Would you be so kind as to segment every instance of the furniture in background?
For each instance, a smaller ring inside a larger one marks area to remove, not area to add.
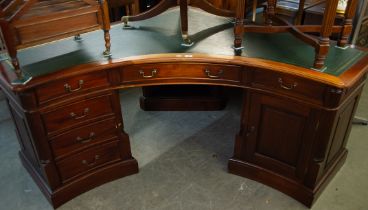
[[[121,19],[124,24],[124,28],[131,28],[128,22],[131,21],[136,21],[148,19],[156,16],[160,14],[168,9],[172,7],[179,6],[180,8],[180,13],[181,33],[183,40],[182,46],[189,46],[194,45],[190,38],[188,32],[188,3],[192,6],[200,8],[209,13],[214,14],[220,16],[231,17],[235,17],[235,12],[230,10],[223,9],[215,7],[214,5],[205,0],[162,0],[150,10],[134,16],[123,16]]]
[[[138,0],[108,0],[108,4],[110,12],[110,21],[113,22],[119,21],[121,16],[124,14],[125,15],[136,15],[140,13],[140,1]]]
[[[299,25],[304,24],[303,19],[305,10],[309,8],[322,3],[326,1],[327,0],[307,0],[303,1],[295,0],[278,0],[276,5],[276,9],[275,13],[280,16],[282,16],[287,19],[295,25]],[[319,21],[318,25],[321,25],[323,14],[319,17]]]
[[[333,32],[340,34],[338,42],[338,47],[346,47],[352,28],[352,19],[354,16],[357,4],[357,0],[349,0],[345,11],[344,20],[342,25],[334,25],[337,8],[338,0],[326,0],[326,9],[323,16],[322,25],[295,25],[291,24],[286,20],[276,15],[276,8],[277,0],[267,0],[267,7],[265,11],[265,25],[252,25],[244,24],[244,12],[246,9],[246,5],[244,1],[238,1],[238,6],[236,12],[235,31],[235,39],[234,43],[235,49],[239,51],[238,54],[241,53],[243,36],[244,32],[271,33],[276,33],[289,32],[302,41],[311,46],[315,49],[315,59],[313,65],[314,69],[323,71],[325,66],[324,65],[329,49],[329,38]],[[318,39],[307,34],[307,32],[318,32],[319,36]]]
[[[27,82],[30,78],[22,72],[17,56],[17,50],[72,36],[76,36],[76,40],[80,40],[79,34],[102,28],[104,30],[105,48],[103,55],[109,57],[110,55],[110,37],[109,33],[110,25],[107,4],[105,0],[99,2],[91,0],[12,0],[8,1],[2,1],[0,7],[0,24],[2,35],[2,39],[3,45],[5,45],[18,79],[12,82],[22,83]]]
[[[302,24],[307,25],[321,25],[322,23],[323,15],[325,11],[326,6],[326,2],[324,1],[323,1],[308,7],[306,9],[305,7],[304,14]],[[337,13],[336,15],[334,24],[336,25],[340,25],[343,23],[344,19],[344,14],[341,14]]]

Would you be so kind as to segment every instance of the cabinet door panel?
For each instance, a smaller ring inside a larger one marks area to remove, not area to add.
[[[315,117],[316,111],[305,105],[292,101],[255,93],[251,93],[250,102],[249,115],[246,138],[246,157],[247,161],[254,163],[266,169],[271,170],[282,175],[292,178],[302,179],[306,170],[308,156],[314,135],[315,125]]]
[[[305,120],[304,116],[297,115],[293,113],[288,113],[282,110],[278,109],[274,107],[266,106],[262,106],[261,115],[261,123],[259,123],[258,134],[256,145],[256,152],[261,155],[270,157],[281,162],[294,167],[297,163],[298,157],[298,153],[300,148],[303,130],[304,130]]]

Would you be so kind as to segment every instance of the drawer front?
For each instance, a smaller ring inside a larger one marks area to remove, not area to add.
[[[50,140],[50,144],[53,151],[54,155],[57,159],[64,157],[72,153],[103,142],[106,141],[118,138],[119,128],[118,130],[115,118],[103,120],[96,123],[81,127],[67,132],[57,136]]]
[[[289,95],[315,102],[319,104],[323,104],[326,89],[325,85],[320,83],[293,76],[280,73],[269,72],[265,71],[254,71],[251,79],[251,83],[252,87],[263,89],[267,89]]]
[[[36,93],[38,100],[39,104],[45,103],[51,100],[57,99],[74,94],[75,95],[77,94],[106,86],[107,87],[109,85],[107,73],[104,71],[95,73],[82,75],[61,80],[54,81],[46,84],[36,89]]]
[[[106,144],[96,146],[90,149],[84,151],[56,163],[60,174],[61,178],[64,182],[84,172],[98,168],[103,166],[107,164],[120,159],[119,149],[119,145],[118,141],[114,141]]]
[[[121,80],[124,82],[131,82],[149,80],[170,78],[187,79],[194,79],[198,78],[227,81],[230,82],[241,82],[241,66],[227,65],[203,64],[145,64],[143,65],[133,65],[124,67],[121,71]]]
[[[113,111],[111,102],[110,95],[101,96],[85,100],[66,106],[61,107],[47,113],[41,114],[44,124],[49,134],[57,130],[69,128],[93,119],[103,117],[108,115],[112,115]]]

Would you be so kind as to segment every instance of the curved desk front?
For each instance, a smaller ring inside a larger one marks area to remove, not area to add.
[[[98,32],[87,34],[82,43],[65,40],[21,51],[19,55],[24,70],[32,79],[24,85],[13,85],[12,80],[16,78],[8,62],[2,61],[0,79],[1,87],[7,95],[9,107],[15,124],[21,149],[19,153],[22,162],[42,191],[55,208],[82,193],[104,183],[138,172],[138,165],[131,153],[128,134],[124,132],[118,90],[122,88],[151,85],[188,84],[203,84],[239,87],[244,90],[240,129],[235,141],[234,154],[229,161],[229,172],[262,182],[287,194],[310,207],[333,176],[343,164],[347,154],[345,146],[349,135],[351,124],[366,77],[368,59],[366,52],[351,48],[343,50],[332,47],[327,62],[327,69],[322,73],[307,68],[313,64],[313,59],[307,56],[313,50],[286,34],[269,35],[245,34],[246,46],[242,56],[233,56],[231,47],[233,36],[226,19],[208,15],[196,10],[191,10],[189,18],[195,23],[193,39],[195,45],[189,48],[180,46],[181,37],[177,30],[178,12],[174,9],[150,20],[137,23],[135,30],[124,30],[118,25],[111,30],[113,59],[107,60],[99,53],[103,50]],[[210,16],[213,20],[213,27],[204,21]]]

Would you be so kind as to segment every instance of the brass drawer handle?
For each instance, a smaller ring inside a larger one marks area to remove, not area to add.
[[[219,70],[217,74],[218,75],[212,75],[210,70],[209,69],[205,69],[205,74],[206,72],[207,77],[215,79],[221,78],[224,72],[222,69]]]
[[[157,73],[157,69],[153,69],[152,71],[151,69],[151,75],[145,75],[145,72],[143,70],[139,70],[140,76],[141,74],[143,78],[151,78],[155,77]]]
[[[284,83],[282,79],[283,78],[279,78],[278,81],[280,85],[281,88],[288,90],[294,89],[298,84],[295,82],[292,84],[288,86],[286,85],[284,85]]]
[[[79,80],[79,87],[75,89],[72,89],[72,88],[68,83],[64,85],[65,91],[68,93],[75,92],[81,90],[83,86],[84,82],[83,80]]]
[[[89,108],[85,108],[82,115],[78,116],[73,112],[70,113],[70,115],[73,119],[77,120],[85,117],[89,114],[87,113],[91,110]]]
[[[79,143],[83,144],[86,143],[90,142],[91,141],[95,138],[95,133],[93,132],[91,132],[88,137],[84,138],[79,137],[79,135],[76,139],[76,142]]]
[[[95,155],[93,162],[90,162],[90,163],[86,160],[82,160],[82,162],[85,166],[86,165],[90,167],[94,166],[97,162],[98,159],[100,158],[99,155]]]

